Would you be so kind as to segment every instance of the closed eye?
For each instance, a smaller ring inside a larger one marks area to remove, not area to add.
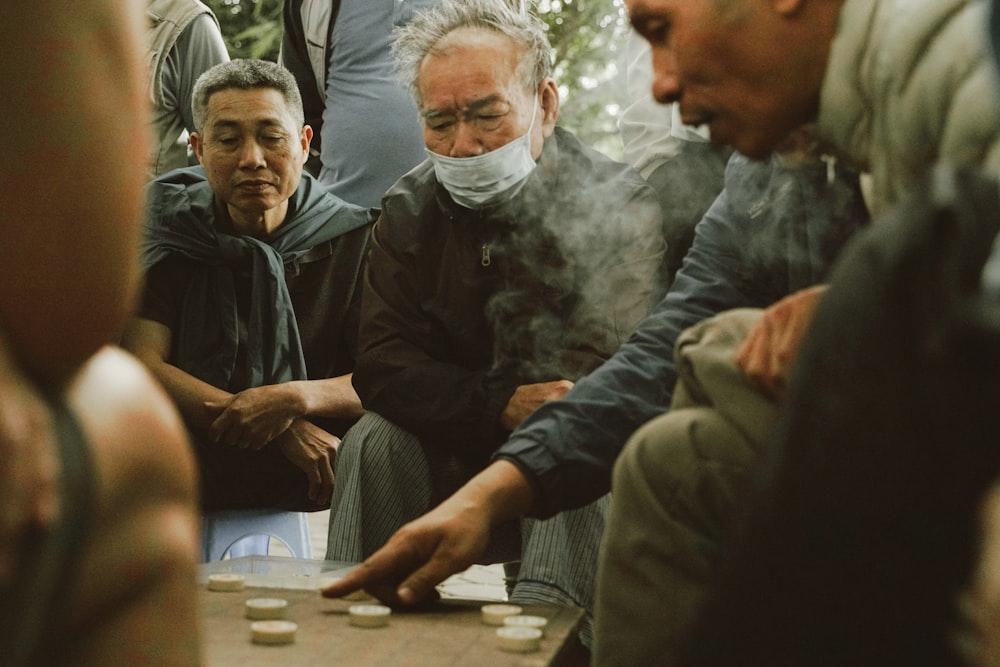
[[[639,18],[633,17],[633,28],[652,45],[667,45],[669,40],[672,26],[670,20],[649,17]]]

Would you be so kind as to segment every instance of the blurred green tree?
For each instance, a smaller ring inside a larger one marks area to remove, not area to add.
[[[618,119],[626,100],[624,39],[630,29],[622,0],[538,0],[534,5],[537,13],[547,25],[550,42],[554,48],[555,80],[559,82],[562,102],[560,124],[576,133],[585,142],[620,160],[622,149]]]
[[[620,158],[622,151],[617,119],[625,99],[624,37],[629,29],[622,0],[527,0],[529,4],[546,24],[554,54],[556,79],[559,83],[562,102],[560,124],[577,134],[581,140],[615,158]],[[281,0],[203,0],[217,15],[231,56],[235,58],[259,58],[276,61],[281,40]]]
[[[276,61],[282,37],[282,0],[203,0],[217,15],[231,58],[250,58]]]

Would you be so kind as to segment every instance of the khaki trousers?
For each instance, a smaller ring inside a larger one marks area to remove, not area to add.
[[[761,314],[759,309],[740,309],[722,313],[683,332],[675,347],[679,376],[671,411],[645,424],[630,439],[616,463],[612,485],[611,508],[599,559],[595,613],[594,665],[664,665],[696,613],[721,550],[730,518],[751,477],[776,416],[776,405],[748,384],[734,363],[736,351]]]

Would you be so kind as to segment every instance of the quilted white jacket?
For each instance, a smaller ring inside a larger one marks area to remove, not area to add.
[[[822,88],[817,132],[839,154],[872,175],[871,206],[874,215],[899,198],[932,163],[975,164],[1000,176],[1000,94],[987,34],[989,6],[987,0],[845,0]]]

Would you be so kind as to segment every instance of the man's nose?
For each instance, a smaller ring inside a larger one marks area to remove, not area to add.
[[[450,157],[470,157],[479,155],[485,152],[485,151],[474,123],[469,121],[462,120],[456,123],[455,130],[452,139],[451,149],[449,153]]]
[[[652,94],[657,101],[664,104],[674,103],[680,101],[682,90],[680,79],[673,53],[663,48],[653,48],[653,71]]]
[[[264,166],[266,162],[264,156],[264,150],[256,140],[245,141],[240,154],[240,166],[243,168],[258,168]]]

